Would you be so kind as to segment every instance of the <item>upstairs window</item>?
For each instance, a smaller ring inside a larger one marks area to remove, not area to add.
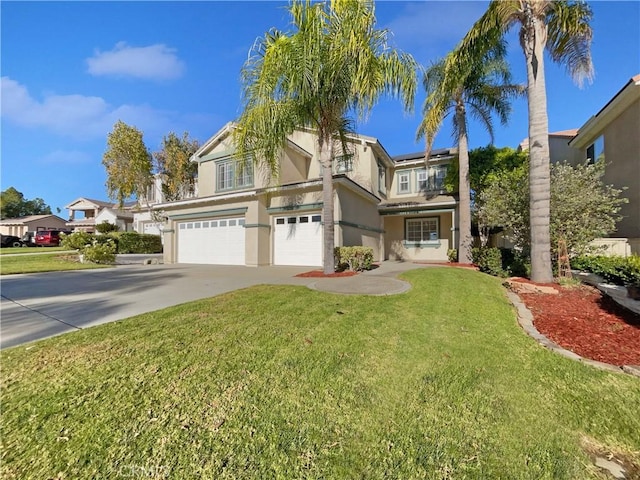
[[[604,161],[605,157],[604,138],[605,137],[601,136],[596,139],[594,143],[590,145],[587,149],[587,153],[586,155],[588,163],[592,164],[596,162]]]
[[[410,172],[398,172],[397,177],[398,193],[402,194],[403,193],[410,193]]]
[[[216,191],[222,191],[249,187],[253,185],[253,164],[248,161],[241,165],[237,160],[222,160],[216,164]]]
[[[335,158],[336,173],[344,173],[351,172],[353,168],[353,155],[351,154],[343,155]]]
[[[378,163],[378,192],[386,195],[386,168],[380,163]]]
[[[427,169],[419,170],[416,171],[416,187],[418,192],[436,192],[444,189],[444,182],[447,172],[447,165],[438,165],[436,166],[432,166]]]

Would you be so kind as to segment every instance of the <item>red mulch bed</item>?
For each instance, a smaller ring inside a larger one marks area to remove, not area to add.
[[[313,278],[329,278],[344,277],[348,277],[353,276],[357,274],[357,272],[351,271],[347,271],[337,272],[330,274],[326,274],[321,270],[314,270],[307,272],[301,273],[296,275],[296,277]]]
[[[583,357],[619,366],[626,365],[640,365],[640,316],[625,309],[593,287],[583,286],[576,288],[563,288],[555,284],[560,294],[521,294],[520,297],[533,315],[535,325],[538,331],[559,345]]]

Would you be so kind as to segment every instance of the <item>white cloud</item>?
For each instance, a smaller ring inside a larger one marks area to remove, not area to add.
[[[398,47],[421,57],[428,56],[428,58],[417,58],[422,62],[446,55],[461,39],[486,10],[488,2],[468,1],[430,1],[426,2],[409,2],[387,26],[393,34],[392,40]]]
[[[43,128],[57,134],[83,139],[105,137],[118,119],[136,126],[146,133],[160,133],[168,129],[170,112],[160,111],[146,105],[128,105],[112,106],[101,97],[77,95],[64,95],[48,94],[40,101],[32,97],[27,88],[9,77],[1,77],[0,94],[2,99],[1,116],[16,125],[33,128]]]
[[[123,42],[118,42],[112,50],[104,52],[96,51],[93,57],[87,58],[88,72],[93,76],[111,76],[130,77],[154,80],[169,80],[181,77],[185,69],[184,64],[176,55],[176,50],[161,44],[157,44],[144,47],[132,47]]]

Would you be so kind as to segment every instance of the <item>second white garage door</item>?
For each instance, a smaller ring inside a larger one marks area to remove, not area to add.
[[[296,216],[276,217],[274,221],[274,265],[301,265],[318,266],[322,265],[322,231],[321,214],[309,214]]]
[[[233,218],[229,219],[212,219],[183,222],[179,223],[177,236],[178,248],[178,263],[216,264],[227,265],[245,265],[245,237],[244,218]]]

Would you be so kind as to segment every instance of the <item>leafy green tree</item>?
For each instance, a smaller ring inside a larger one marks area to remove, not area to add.
[[[571,76],[579,83],[592,77],[593,71],[590,50],[592,31],[589,23],[592,17],[591,9],[584,1],[546,0],[491,0],[487,11],[474,25],[463,40],[460,52],[452,61],[464,61],[464,51],[478,49],[488,42],[494,42],[497,31],[503,36],[514,26],[519,26],[519,36],[526,62],[529,117],[529,149],[530,166],[529,178],[531,250],[531,276],[534,281],[547,282],[552,281],[550,223],[550,176],[547,107],[544,62],[544,50],[548,52],[552,60],[565,65]]]
[[[143,133],[135,127],[130,126],[119,120],[115,125],[107,140],[107,149],[104,154],[102,162],[105,167],[107,175],[106,185],[109,198],[118,202],[121,208],[125,200],[133,196],[139,198],[144,196],[153,182],[152,167],[152,158],[143,140]]]
[[[504,126],[511,110],[509,99],[524,92],[524,87],[512,84],[509,68],[504,59],[505,50],[502,42],[498,42],[474,60],[468,54],[465,64],[448,62],[444,59],[434,64],[426,71],[423,82],[427,95],[423,109],[424,116],[418,130],[418,137],[426,137],[427,148],[425,157],[428,161],[433,142],[446,116],[452,112],[453,130],[458,146],[458,164],[459,220],[459,235],[458,258],[461,263],[472,263],[471,250],[473,240],[471,232],[471,195],[469,171],[469,158],[467,120],[468,113],[477,119],[490,134],[492,142],[494,133],[492,115],[496,114]]]
[[[570,255],[575,256],[586,252],[590,242],[596,238],[605,236],[615,231],[616,223],[621,217],[619,213],[621,205],[627,202],[626,198],[620,198],[621,191],[603,183],[604,162],[597,162],[593,164],[586,163],[573,167],[566,163],[552,164],[551,169],[550,202],[550,229],[551,241],[555,251],[561,238],[565,241]],[[519,167],[496,176],[478,196],[477,202],[476,219],[480,225],[494,227],[504,227],[515,245],[526,253],[530,252],[529,191],[528,167],[526,163]]]
[[[388,32],[376,28],[373,2],[340,0],[320,2],[293,0],[289,8],[292,19],[292,31],[288,33],[271,30],[258,42],[242,71],[244,87],[244,108],[234,134],[238,159],[247,159],[268,166],[272,173],[277,172],[279,156],[288,136],[297,128],[308,127],[317,132],[319,158],[322,170],[323,196],[324,273],[333,273],[334,267],[333,162],[339,147],[344,152],[350,151],[345,136],[353,131],[354,117],[364,118],[383,93],[401,98],[406,109],[413,109],[417,78],[417,64],[411,56],[390,48],[387,42]]]
[[[477,195],[483,191],[486,186],[504,172],[510,171],[521,166],[528,161],[528,151],[521,151],[508,147],[499,148],[492,145],[469,150],[469,182],[473,195]],[[454,161],[450,164],[444,181],[444,185],[448,192],[458,192],[459,175],[458,162],[455,158]]]
[[[51,210],[49,206],[45,204],[44,200],[40,198],[36,198],[32,200],[26,200],[23,194],[13,187],[10,187],[0,193],[0,218],[15,218],[34,215],[52,214]]]
[[[186,197],[194,192],[196,175],[197,175],[197,164],[190,161],[191,157],[199,148],[199,144],[197,140],[190,139],[188,132],[184,132],[182,137],[178,137],[174,132],[170,132],[167,136],[163,137],[162,147],[161,150],[154,153],[155,166],[156,170],[162,177],[162,187],[163,196],[166,201],[175,201]]]

